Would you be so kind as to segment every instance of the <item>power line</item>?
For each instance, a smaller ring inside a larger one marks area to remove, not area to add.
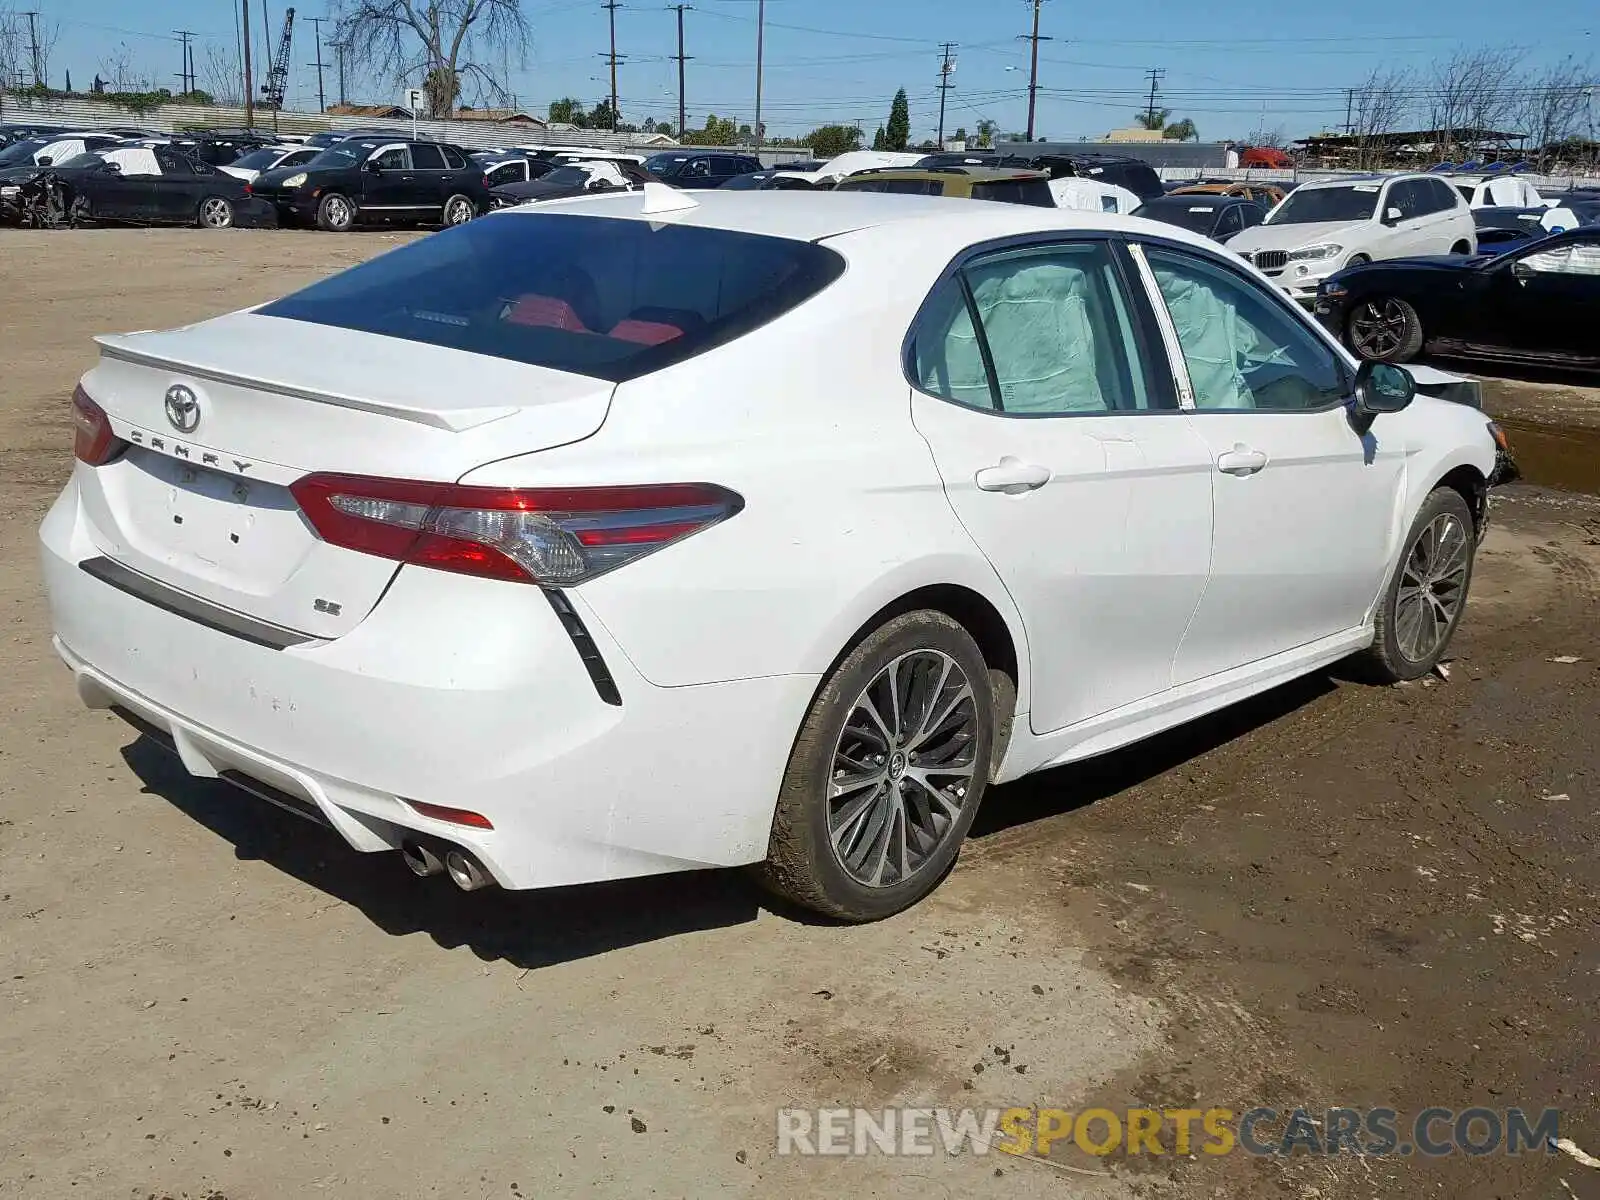
[[[1030,35],[1020,35],[1022,40],[1028,40],[1031,44],[1031,57],[1028,111],[1026,134],[1026,141],[1033,142],[1035,133],[1035,120],[1038,85],[1039,42],[1054,40],[1050,37],[1042,37],[1039,32],[1042,0],[1031,0],[1032,10],[1032,31]]]
[[[937,143],[941,151],[944,146],[944,136],[947,92],[953,87],[951,79],[955,64],[951,53],[958,44],[947,42],[941,46],[942,56],[939,87],[940,97],[940,110]]]

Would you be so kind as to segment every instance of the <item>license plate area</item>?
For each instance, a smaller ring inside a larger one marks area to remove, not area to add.
[[[163,525],[171,527],[167,534],[168,544],[217,566],[241,554],[258,555],[261,549],[256,543],[268,536],[272,523],[298,508],[286,488],[266,481],[249,479],[152,453],[145,467],[161,486]]]

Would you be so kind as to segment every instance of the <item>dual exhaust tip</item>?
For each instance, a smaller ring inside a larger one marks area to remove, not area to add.
[[[416,877],[427,878],[443,873],[462,891],[471,892],[493,885],[493,878],[473,855],[463,849],[445,844],[432,845],[413,839],[407,839],[401,843],[400,852],[405,865]]]

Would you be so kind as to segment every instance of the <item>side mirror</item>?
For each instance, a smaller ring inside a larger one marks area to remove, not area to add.
[[[50,156],[44,156],[35,160],[36,165],[40,167],[50,167],[53,163],[53,158]]]
[[[1351,419],[1358,432],[1363,435],[1370,429],[1377,416],[1401,412],[1410,405],[1416,394],[1416,383],[1406,368],[1383,362],[1367,361],[1362,363],[1356,375],[1350,409]]]
[[[376,158],[367,160],[363,168],[366,172],[378,175],[382,173],[382,168]]]
[[[1386,209],[1382,218],[1382,223],[1386,225],[1393,225],[1402,220],[1404,215],[1402,210],[1397,207],[1390,206]]]
[[[102,169],[105,173],[120,175],[122,170],[120,165],[114,162],[108,162],[103,165]]]

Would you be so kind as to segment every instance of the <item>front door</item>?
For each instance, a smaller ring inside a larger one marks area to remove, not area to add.
[[[362,217],[369,220],[391,220],[412,218],[416,213],[415,182],[409,148],[404,144],[392,144],[375,150],[361,174],[362,183],[361,196],[358,202]]]
[[[1149,244],[1141,248],[1179,345],[1192,407],[1187,419],[1208,448],[1215,529],[1208,586],[1177,656],[1173,681],[1181,685],[1261,660],[1363,625],[1396,550],[1406,445],[1386,436],[1381,421],[1364,437],[1353,431],[1345,406],[1351,376],[1345,363],[1304,317],[1273,292],[1217,257]]]
[[[1051,732],[1169,689],[1173,657],[1205,588],[1211,533],[1210,459],[1204,444],[1177,406],[1169,375],[1149,346],[1126,283],[1129,264],[1109,240],[1087,239],[999,251],[971,260],[941,286],[925,308],[914,336],[913,423],[930,446],[955,513],[1006,586],[1026,625],[1032,681],[1030,725],[1037,734]]]
[[[1556,247],[1540,249],[1538,242],[1493,272],[1493,310],[1502,322],[1497,336],[1486,329],[1482,336],[1495,339],[1487,344],[1522,355],[1593,364],[1600,359],[1600,231],[1572,236]]]
[[[200,183],[196,173],[201,169],[184,155],[168,151],[158,150],[155,157],[161,174],[149,180],[152,198],[150,217],[165,223],[187,224],[196,221],[200,198]]]

